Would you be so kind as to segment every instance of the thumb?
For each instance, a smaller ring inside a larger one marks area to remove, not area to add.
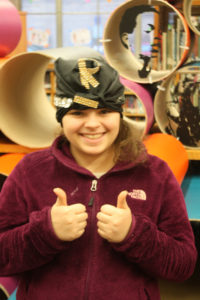
[[[57,199],[55,203],[56,206],[67,206],[67,196],[64,190],[60,188],[54,188],[53,191],[57,196]]]
[[[118,195],[117,204],[117,208],[126,209],[128,208],[128,205],[126,201],[126,197],[128,193],[127,191],[123,191]]]

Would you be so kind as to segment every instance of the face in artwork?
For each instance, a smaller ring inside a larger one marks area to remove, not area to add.
[[[101,109],[70,110],[64,117],[62,121],[64,134],[69,142],[70,144],[70,149],[74,157],[88,156],[93,157],[101,156],[105,155],[106,157],[113,156],[114,148],[114,142],[118,136],[120,125],[120,113],[105,108]]]

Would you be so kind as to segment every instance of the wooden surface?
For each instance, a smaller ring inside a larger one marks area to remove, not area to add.
[[[0,153],[29,153],[41,149],[39,148],[30,148],[17,144],[16,144],[8,139],[7,137],[3,136],[3,134],[0,134]]]
[[[187,153],[188,155],[188,159],[191,160],[200,160],[200,149],[192,149],[186,148]]]

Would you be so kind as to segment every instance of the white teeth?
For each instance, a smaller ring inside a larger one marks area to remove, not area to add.
[[[96,139],[101,137],[103,135],[101,134],[95,134],[91,135],[89,134],[85,134],[84,136],[91,139]]]

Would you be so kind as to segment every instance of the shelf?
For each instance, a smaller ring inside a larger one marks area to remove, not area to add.
[[[7,138],[3,136],[0,136],[0,153],[25,153],[25,154],[33,152],[37,150],[41,150],[38,148],[31,148],[20,145],[15,143],[11,141]]]
[[[124,95],[134,95],[133,91],[129,91],[125,90]]]
[[[194,1],[196,0],[193,0],[192,5],[196,5],[199,6],[200,5],[200,1],[198,0]]]
[[[124,114],[123,112],[124,116],[134,118],[145,118],[145,114],[143,113],[130,113],[124,112]]]
[[[200,149],[192,149],[186,148],[187,153],[188,155],[188,159],[191,160],[200,160]]]
[[[47,71],[47,75],[49,72],[49,81],[48,83],[50,87],[45,88],[46,93],[49,95],[50,95],[50,101],[53,107],[54,105],[54,99],[56,88],[56,82],[55,78],[54,65],[53,63],[49,63],[48,66]]]

